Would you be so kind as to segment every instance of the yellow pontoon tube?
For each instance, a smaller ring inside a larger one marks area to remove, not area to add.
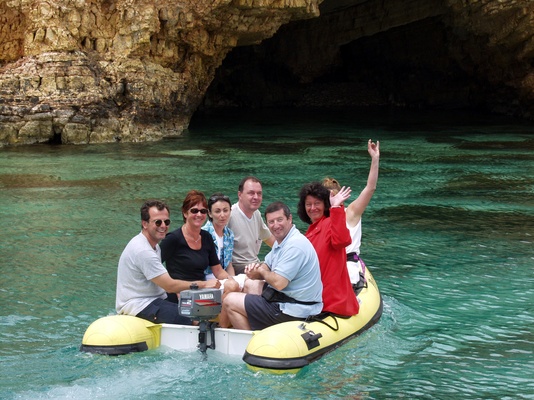
[[[281,373],[297,370],[316,360],[372,326],[380,319],[382,312],[382,299],[377,285],[368,268],[366,268],[365,276],[367,281],[367,286],[357,295],[360,306],[359,314],[349,317],[342,317],[330,315],[308,321],[292,321],[271,326],[260,331],[255,332],[246,349],[243,359],[252,369],[260,369],[277,370]]]

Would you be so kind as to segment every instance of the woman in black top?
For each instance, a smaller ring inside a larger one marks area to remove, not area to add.
[[[202,192],[196,190],[192,190],[187,193],[182,206],[182,211],[184,223],[181,227],[170,233],[162,240],[160,244],[162,260],[172,278],[190,281],[201,281],[205,280],[205,270],[207,266],[214,267],[218,266],[222,268],[220,264],[212,237],[208,232],[201,229],[205,222],[207,217],[207,200]],[[169,300],[178,302],[175,294],[169,293]]]

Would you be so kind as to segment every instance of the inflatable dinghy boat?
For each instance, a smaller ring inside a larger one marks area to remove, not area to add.
[[[208,349],[230,355],[240,356],[254,370],[267,370],[278,373],[295,372],[345,343],[372,326],[380,319],[382,312],[382,300],[377,284],[367,267],[364,275],[366,283],[357,296],[360,306],[359,314],[349,317],[341,317],[333,315],[316,316],[306,321],[295,321],[278,324],[259,331],[252,331],[220,328],[212,321],[220,311],[220,291],[211,289],[185,291],[181,293],[180,307],[182,313],[200,321],[198,326],[166,324],[155,324],[137,317],[122,315],[114,315],[101,318],[92,323],[85,332],[80,350],[86,352],[113,355],[118,355],[154,349],[163,346],[182,351],[194,351],[198,349],[205,354]]]

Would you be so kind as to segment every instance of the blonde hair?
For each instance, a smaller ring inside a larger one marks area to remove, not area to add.
[[[341,190],[341,186],[339,182],[334,178],[329,177],[325,177],[322,181],[322,185],[331,191],[333,195],[335,195]]]

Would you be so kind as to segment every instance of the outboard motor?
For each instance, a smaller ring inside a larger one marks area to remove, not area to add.
[[[207,348],[215,349],[215,322],[210,321],[217,317],[221,311],[222,307],[222,291],[219,289],[198,289],[197,284],[192,284],[191,289],[180,292],[179,301],[179,313],[183,316],[191,318],[192,320],[199,321],[199,341],[198,346],[200,351],[205,355]],[[207,344],[206,335],[209,330],[211,337],[211,345]]]

